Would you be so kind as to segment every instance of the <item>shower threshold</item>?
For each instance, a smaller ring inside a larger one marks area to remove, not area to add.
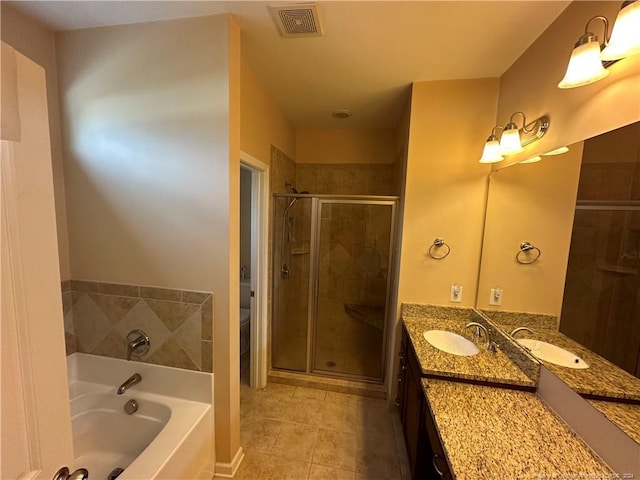
[[[268,375],[268,382],[286,384],[290,385],[356,395],[365,396],[383,399],[387,399],[387,394],[385,385],[379,382],[371,381],[347,380],[324,376],[316,374],[300,373],[278,370],[271,370]]]

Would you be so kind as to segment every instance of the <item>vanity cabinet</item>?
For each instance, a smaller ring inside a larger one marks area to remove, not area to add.
[[[400,408],[401,422],[409,460],[411,475],[414,480],[452,478],[450,474],[443,448],[440,442],[430,410],[421,385],[422,376],[421,369],[405,328],[403,326],[398,377],[398,397],[397,402]]]

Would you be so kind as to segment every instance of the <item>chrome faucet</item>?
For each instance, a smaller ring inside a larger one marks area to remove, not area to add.
[[[518,327],[513,330],[510,335],[515,338],[515,334],[521,331],[525,331],[533,335],[535,332],[529,328],[527,327]]]
[[[132,355],[141,356],[145,354],[149,351],[150,347],[150,340],[148,336],[141,330],[131,330],[127,335],[128,344],[127,345],[127,360],[131,360]]]
[[[142,381],[142,377],[139,373],[135,373],[121,384],[117,390],[117,395],[122,395],[128,389],[134,385],[139,383]]]
[[[471,322],[466,325],[465,329],[467,328],[475,327],[474,335],[480,337],[483,333],[486,342],[485,346],[488,351],[493,353],[496,352],[497,344],[491,340],[490,335],[486,327],[479,323],[475,322]]]

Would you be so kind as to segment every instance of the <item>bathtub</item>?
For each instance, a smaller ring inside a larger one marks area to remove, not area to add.
[[[198,479],[211,478],[215,463],[212,396],[213,376],[209,374],[79,353],[74,353],[67,358],[74,453],[73,469],[88,468],[90,479],[105,480],[117,468],[125,469],[117,476],[117,480],[177,479],[181,478]],[[131,387],[122,395],[116,395],[116,388],[134,373],[140,373],[143,381]],[[140,407],[131,416],[124,412],[124,403],[134,398]]]

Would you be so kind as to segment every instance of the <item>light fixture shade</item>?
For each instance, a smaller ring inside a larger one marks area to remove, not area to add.
[[[542,160],[541,156],[536,155],[525,160],[519,162],[519,163],[524,164],[534,163],[538,162]]]
[[[511,128],[505,129],[502,135],[500,142],[500,150],[503,155],[509,155],[521,152],[524,150],[521,144],[519,131],[517,127]]]
[[[569,149],[567,146],[563,146],[561,147],[560,147],[542,154],[544,156],[550,156],[563,154],[569,151]]]
[[[603,78],[608,75],[608,71],[603,67],[600,56],[600,44],[596,41],[589,41],[589,42],[576,46],[573,51],[564,77],[557,87],[562,89],[573,88],[590,84],[595,82]]]
[[[483,164],[496,163],[501,161],[505,158],[500,154],[500,143],[496,140],[488,140],[485,144],[482,156],[478,163],[485,163]]]
[[[631,55],[640,53],[640,1],[634,1],[621,9],[617,16],[609,42],[607,46],[601,53],[601,60],[616,60]]]

